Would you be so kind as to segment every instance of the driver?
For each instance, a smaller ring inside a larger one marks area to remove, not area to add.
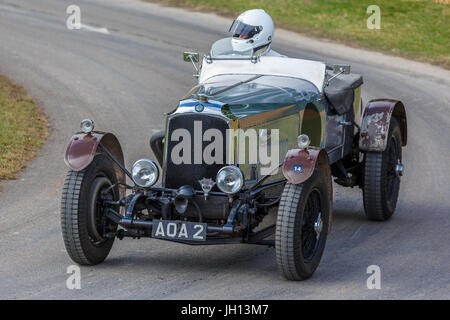
[[[213,44],[211,51],[211,55],[242,55],[263,56],[286,57],[271,49],[271,44],[273,39],[274,25],[272,18],[262,9],[254,9],[243,12],[233,22],[229,30],[233,37],[219,40]],[[165,129],[154,134],[150,140],[150,145],[157,159],[161,166],[163,165],[163,149],[164,145],[163,140],[165,133]]]
[[[234,20],[229,30],[232,36],[232,37],[226,39],[231,39],[231,45],[233,53],[246,52],[252,51],[252,55],[275,56],[281,57],[282,55],[271,49],[271,44],[273,39],[274,25],[272,18],[262,9],[253,9],[244,12],[238,16],[237,20]]]

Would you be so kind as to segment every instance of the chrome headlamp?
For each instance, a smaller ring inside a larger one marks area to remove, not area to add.
[[[132,174],[133,180],[138,186],[143,187],[149,187],[155,184],[159,177],[159,169],[156,163],[149,159],[140,159],[133,164],[132,170]]]
[[[83,119],[80,126],[82,132],[83,132],[87,134],[93,131],[94,129],[94,124],[93,120],[87,119]]]
[[[306,134],[302,134],[297,137],[298,145],[298,146],[303,149],[307,148],[310,144],[310,138]]]
[[[240,191],[244,184],[244,177],[242,171],[238,167],[232,166],[226,166],[221,168],[217,174],[216,179],[216,183],[218,188],[223,192],[229,194],[234,194]]]

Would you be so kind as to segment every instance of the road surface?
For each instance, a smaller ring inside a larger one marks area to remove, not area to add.
[[[352,64],[353,71],[364,74],[364,101],[378,97],[401,99],[407,107],[409,138],[404,154],[405,174],[402,183],[397,212],[390,221],[383,223],[369,222],[364,218],[361,190],[335,187],[334,223],[322,261],[313,278],[303,282],[287,282],[278,275],[274,248],[244,245],[193,247],[151,239],[116,241],[108,259],[101,265],[81,268],[81,290],[66,289],[67,269],[72,263],[65,251],[60,230],[59,209],[60,195],[66,170],[63,160],[65,146],[83,118],[94,118],[97,129],[114,132],[122,143],[128,168],[139,157],[152,157],[147,141],[153,132],[162,128],[164,112],[170,110],[195,83],[192,66],[182,61],[181,54],[184,49],[197,49],[206,53],[213,41],[225,36],[231,19],[127,0],[76,0],[81,9],[82,30],[66,29],[66,9],[73,1],[40,0],[0,0],[0,73],[8,75],[25,87],[48,115],[51,126],[51,134],[46,144],[17,180],[6,182],[0,196],[0,299],[136,299],[226,299],[273,299],[450,298],[450,196],[449,179],[450,93],[449,72],[432,66],[310,39],[279,29],[275,36],[274,49],[288,56]],[[381,289],[369,290],[366,285],[370,264],[381,267]]]

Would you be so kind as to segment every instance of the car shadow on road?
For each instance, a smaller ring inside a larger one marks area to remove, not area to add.
[[[200,246],[191,246],[153,239],[144,239],[137,241],[129,240],[121,242],[117,241],[110,256],[99,268],[110,270],[131,269],[139,274],[145,275],[151,272],[163,278],[167,278],[181,272],[197,277],[210,276],[216,274],[238,273],[248,278],[263,277],[270,281],[284,281],[277,272],[275,249],[270,247],[244,244],[230,245]],[[386,252],[385,247],[394,245],[392,239],[393,234],[392,229],[408,223],[407,218],[404,214],[405,209],[399,207],[399,212],[388,222],[372,222],[367,220],[360,204],[349,205],[346,201],[339,201],[333,211],[333,222],[332,231],[328,238],[326,248],[320,265],[316,273],[308,283],[325,282],[331,284],[351,282],[357,278],[366,276],[365,272],[368,265],[378,261],[383,261],[392,256],[392,252]],[[367,251],[368,245],[372,251]],[[394,247],[394,252],[399,249]]]
[[[213,267],[220,267],[228,269],[242,269],[244,265],[252,264],[268,255],[274,256],[274,249],[265,246],[249,245],[245,244],[239,245],[194,246],[187,246],[182,244],[172,243],[164,243],[159,240],[152,239],[148,240],[153,248],[145,251],[139,250],[134,252],[128,253],[122,250],[118,250],[104,263],[110,266],[127,266],[161,268],[161,270],[169,266],[173,269],[184,269],[188,266],[195,269],[200,270]]]
[[[129,239],[122,242],[117,241],[110,256],[102,265],[104,268],[110,268],[125,266],[146,269],[150,268],[164,271],[168,266],[172,270],[185,270],[187,265],[191,269],[201,271],[212,267],[217,268],[235,271],[243,271],[250,267],[252,268],[252,272],[257,272],[263,261],[265,268],[269,266],[275,273],[277,268],[276,264],[275,249],[271,247],[255,245],[241,244],[225,245],[203,246],[189,246],[182,244],[153,239],[149,239],[133,240]],[[360,215],[343,210],[339,210],[334,213],[335,226],[345,225],[347,222],[352,220],[356,222],[365,219]]]

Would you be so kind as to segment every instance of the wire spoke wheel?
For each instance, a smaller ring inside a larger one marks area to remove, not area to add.
[[[302,222],[302,253],[304,258],[309,262],[316,252],[318,246],[321,230],[322,225],[320,207],[321,209],[320,200],[320,195],[316,189],[311,192],[308,198],[304,212]]]
[[[321,172],[315,169],[313,174],[308,180],[301,184],[297,185],[289,183],[286,184],[282,194],[278,211],[275,239],[275,243],[278,267],[282,276],[289,280],[303,280],[312,276],[319,264],[324,250],[327,236],[330,216],[330,199],[328,186]]]
[[[400,184],[400,178],[397,173],[396,169],[399,159],[398,151],[397,149],[398,145],[393,136],[389,144],[388,153],[387,167],[386,178],[387,181],[386,186],[386,193],[389,201],[393,201],[398,195],[399,188]]]
[[[111,187],[112,185],[107,177],[100,176],[95,179],[92,185],[90,193],[90,207],[88,213],[89,218],[88,229],[89,236],[94,246],[101,246],[106,240],[107,242],[106,234],[115,229],[115,224],[110,220],[105,217],[106,209],[104,206],[104,200],[114,200],[114,191]]]

